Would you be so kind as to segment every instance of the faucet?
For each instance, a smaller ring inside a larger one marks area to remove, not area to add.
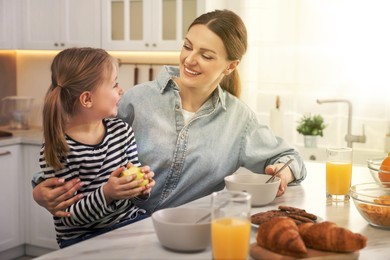
[[[345,136],[345,141],[347,142],[347,146],[351,148],[352,148],[353,141],[354,142],[364,143],[366,142],[365,129],[363,124],[363,135],[352,135],[351,131],[352,121],[352,104],[349,100],[341,99],[334,99],[320,100],[316,99],[318,104],[329,103],[347,103],[348,105],[348,120],[347,133]]]

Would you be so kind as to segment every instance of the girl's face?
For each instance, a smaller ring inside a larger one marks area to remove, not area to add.
[[[106,80],[92,92],[92,98],[94,113],[102,118],[113,117],[117,116],[118,110],[118,103],[120,98],[124,91],[119,85],[117,81],[117,68],[113,65],[113,69],[110,77]]]
[[[228,61],[226,50],[222,41],[218,36],[204,25],[197,24],[191,27],[188,32],[184,41],[184,44],[180,54],[180,79],[181,87],[198,88],[202,88],[207,92],[213,91],[225,75],[230,74],[237,65],[239,61]]]

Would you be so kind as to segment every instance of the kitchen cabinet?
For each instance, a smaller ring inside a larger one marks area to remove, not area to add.
[[[180,51],[183,41],[183,39],[190,24],[197,16],[204,12],[205,6],[204,0],[102,0],[102,47],[107,50],[146,51]]]
[[[23,196],[23,190],[22,179],[20,174],[22,165],[20,162],[21,154],[21,145],[0,146],[0,154],[1,176],[0,189],[2,196],[0,196],[0,223],[1,227],[0,236],[0,252],[1,252],[14,248],[23,244],[23,226],[21,216],[21,204]],[[1,259],[4,255],[0,254]]]
[[[14,49],[18,47],[18,37],[20,34],[20,19],[21,15],[20,10],[20,0],[15,0],[11,1],[7,0],[0,0],[0,49]]]
[[[26,250],[26,254],[36,256],[48,252],[47,249],[59,249],[56,239],[55,231],[52,216],[47,210],[37,204],[32,197],[32,191],[31,180],[34,173],[40,172],[40,168],[38,162],[41,145],[23,144],[24,180],[26,194],[24,215],[26,216],[25,220],[26,238],[25,242],[27,245]]]
[[[22,49],[45,49],[54,50],[72,47],[101,47],[101,1],[93,0],[23,0],[23,14],[22,33],[23,37],[22,44]]]

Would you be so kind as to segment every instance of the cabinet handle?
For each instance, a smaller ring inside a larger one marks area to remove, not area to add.
[[[146,45],[144,46],[149,47],[149,44],[147,43],[144,44]]]
[[[62,47],[66,45],[63,43],[61,43],[60,46],[62,46]]]
[[[1,151],[0,156],[3,156],[11,154],[11,152],[9,151],[4,151],[6,152],[2,152]]]
[[[155,43],[153,43],[152,46],[155,47],[158,45]]]
[[[58,47],[58,43],[54,43],[54,46],[57,47]]]

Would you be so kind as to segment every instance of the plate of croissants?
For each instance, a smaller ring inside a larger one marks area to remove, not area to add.
[[[250,250],[250,255],[254,260],[267,259],[284,259],[282,260],[309,258],[314,257],[338,257],[344,259],[358,259],[359,255],[359,250],[365,247],[367,243],[367,238],[359,233],[355,233],[332,222],[325,221],[314,214],[309,213],[302,209],[280,205],[278,210],[272,210],[251,215],[252,226],[257,227],[256,242],[251,245]]]

